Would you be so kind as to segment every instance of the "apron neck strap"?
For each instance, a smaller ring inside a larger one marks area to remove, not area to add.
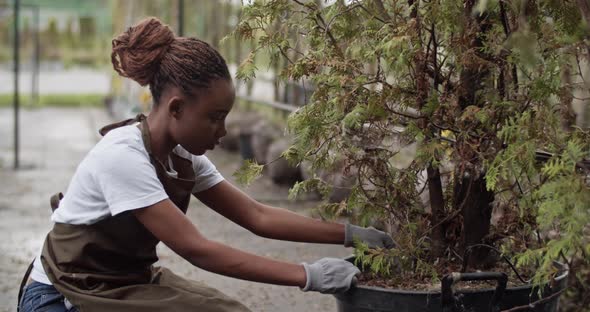
[[[147,152],[150,157],[154,158],[152,151],[151,140],[151,138],[146,116],[142,114],[137,114],[139,115],[135,118],[141,123],[139,127],[141,131],[142,138],[145,148]]]

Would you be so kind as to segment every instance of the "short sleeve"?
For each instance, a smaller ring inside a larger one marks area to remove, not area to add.
[[[206,156],[202,155],[198,156],[192,154],[192,159],[195,175],[196,182],[193,188],[193,193],[197,193],[208,189],[216,185],[225,179],[223,177],[219,172],[210,160]]]
[[[157,203],[168,198],[163,186],[157,177],[154,166],[150,163],[147,153],[135,147],[127,145],[120,145],[112,148],[107,152],[102,155],[102,158],[94,175],[97,183],[101,189],[105,200],[107,202],[111,215],[116,215],[122,212],[146,207]]]

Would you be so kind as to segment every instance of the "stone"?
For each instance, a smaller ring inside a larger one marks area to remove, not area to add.
[[[292,184],[301,180],[301,175],[300,168],[289,165],[286,159],[282,158],[279,158],[284,151],[290,146],[291,140],[287,137],[283,137],[273,142],[268,148],[266,159],[272,162],[267,165],[267,172],[269,177],[277,184]]]
[[[277,139],[281,137],[282,135],[280,128],[271,122],[265,119],[261,119],[254,123],[250,130],[251,130],[251,146],[254,158],[258,164],[265,164],[271,161],[276,158],[267,158],[267,153],[271,144]]]
[[[251,133],[251,127],[255,122],[261,118],[259,114],[254,112],[234,111],[227,116],[225,125],[227,133],[220,141],[221,142],[220,147],[226,150],[233,152],[239,152],[239,146],[240,134],[246,132]]]

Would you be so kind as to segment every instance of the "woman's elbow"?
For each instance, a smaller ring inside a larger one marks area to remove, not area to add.
[[[268,208],[257,202],[253,209],[248,221],[244,223],[244,228],[248,230],[254,234],[258,236],[264,237],[268,237],[268,230],[269,226],[268,225],[269,221]]]
[[[200,266],[197,264],[202,262],[202,258],[210,253],[208,251],[211,247],[211,242],[206,238],[202,237],[197,239],[196,239],[188,245],[184,246],[174,249],[175,253],[176,253],[183,258],[195,266]]]

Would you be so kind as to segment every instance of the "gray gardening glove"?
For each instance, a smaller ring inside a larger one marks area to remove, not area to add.
[[[357,239],[367,244],[369,248],[386,248],[390,249],[395,247],[396,245],[394,241],[391,236],[384,232],[378,230],[372,227],[367,228],[356,226],[357,225],[345,224],[345,236],[344,247],[353,247],[355,239]]]
[[[317,291],[321,293],[329,294],[347,291],[350,287],[356,283],[356,279],[355,275],[359,274],[360,270],[350,262],[341,259],[333,258],[323,258],[311,264],[302,263],[306,271],[307,281],[303,291]]]

